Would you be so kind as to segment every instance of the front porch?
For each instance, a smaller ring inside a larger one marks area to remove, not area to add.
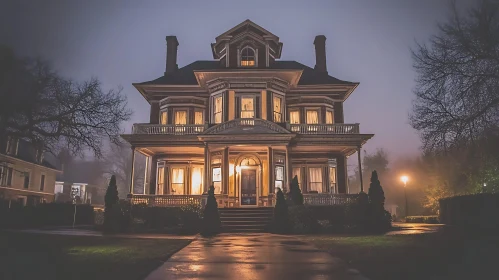
[[[130,196],[131,203],[135,205],[145,205],[151,207],[177,207],[191,205],[200,205],[203,209],[206,204],[207,195],[153,195],[135,194]],[[303,194],[304,200],[304,204],[318,206],[343,205],[349,204],[355,202],[358,197],[358,194]],[[226,195],[215,195],[219,208],[227,208],[240,207],[239,198]],[[273,207],[275,204],[275,195],[259,196],[258,206],[263,207]]]

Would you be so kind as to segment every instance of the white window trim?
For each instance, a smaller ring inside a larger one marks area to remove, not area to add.
[[[220,94],[213,95],[211,98],[212,101],[210,102],[212,103],[210,107],[211,114],[210,115],[211,120],[210,123],[215,124],[219,124],[224,122],[224,94],[222,93],[218,93]],[[215,110],[215,106],[216,102],[215,101],[219,96],[222,100],[222,107],[220,112],[221,116],[221,120],[220,123],[216,123],[215,120],[215,114],[216,114]]]
[[[186,195],[187,191],[187,179],[189,175],[188,172],[188,167],[190,166],[183,164],[169,164],[168,167],[169,179],[168,186],[169,190],[168,193],[172,195]],[[183,184],[183,192],[182,194],[178,194],[173,192],[173,169],[184,169]]]
[[[243,110],[242,106],[242,102],[243,98],[249,99],[249,98],[253,99],[253,118],[256,118],[256,105],[257,107],[256,100],[257,94],[251,94],[253,95],[245,94],[241,94],[243,95],[239,95],[239,105],[240,111],[239,113],[241,118],[243,118],[242,115]]]

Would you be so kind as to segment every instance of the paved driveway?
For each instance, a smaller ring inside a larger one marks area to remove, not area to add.
[[[287,279],[366,279],[354,271],[349,271],[341,260],[330,256],[328,253],[320,251],[311,245],[293,237],[267,234],[223,234],[212,238],[198,238],[189,245],[175,254],[160,267],[149,275],[145,280],[186,279],[271,279],[276,280]]]

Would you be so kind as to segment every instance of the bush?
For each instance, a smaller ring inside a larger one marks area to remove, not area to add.
[[[129,231],[132,221],[131,206],[129,201],[125,200],[120,200],[119,202],[114,204],[112,207],[108,208],[107,214],[105,214],[104,227],[104,231],[108,233],[121,233]]]
[[[272,232],[277,233],[281,233],[281,234],[289,232],[289,223],[288,208],[284,194],[279,187],[276,196],[276,204],[274,208],[272,226]]]
[[[132,230],[135,232],[156,232],[163,233],[165,232],[181,234],[194,234],[200,232],[202,221],[202,210],[200,206],[196,204],[194,204],[178,207],[149,207],[144,204],[132,205],[132,219],[133,223]]]
[[[0,228],[32,228],[48,226],[72,226],[74,214],[75,205],[70,203],[45,203],[34,206],[15,206],[11,205],[11,208],[5,207],[0,207]],[[75,225],[90,225],[94,223],[94,211],[92,206],[84,204],[85,205],[76,205],[76,216]]]
[[[434,215],[432,216],[407,216],[406,218],[406,222],[409,223],[421,223],[434,224],[438,224],[439,222],[438,216]]]
[[[391,214],[384,209],[384,203],[385,201],[384,192],[381,185],[376,171],[372,171],[371,181],[368,193],[369,203],[369,209],[366,215],[368,217],[368,221],[366,225],[370,231],[375,232],[383,232],[389,230],[391,227]]]
[[[121,207],[119,206],[115,207],[119,201],[115,175],[112,175],[105,195],[105,199],[104,222],[104,231],[115,232],[120,228],[120,223],[119,219],[121,219]],[[114,218],[119,220],[111,220]]]
[[[207,202],[204,211],[203,220],[202,225],[203,225],[201,233],[205,236],[209,236],[214,235],[220,232],[221,228],[221,223],[218,210],[218,205],[214,193],[214,187],[210,186],[208,194]]]
[[[291,205],[303,205],[303,195],[299,187],[298,177],[296,176],[295,175],[291,182],[290,186],[290,190],[288,194],[289,199],[291,203]]]
[[[293,206],[289,207],[289,217],[291,224],[291,229],[293,233],[302,234],[318,233],[321,227],[316,216],[314,216],[312,211],[308,207],[304,205]]]

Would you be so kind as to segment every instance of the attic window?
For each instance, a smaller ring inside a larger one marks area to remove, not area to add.
[[[240,57],[240,66],[247,67],[257,66],[256,65],[256,61],[255,50],[254,51],[251,47],[247,46],[241,50]]]

